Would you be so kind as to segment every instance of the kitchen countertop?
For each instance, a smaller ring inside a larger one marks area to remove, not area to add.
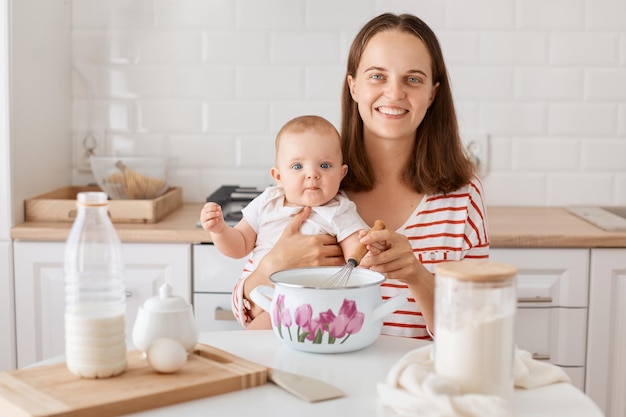
[[[579,218],[560,207],[489,207],[487,211],[491,247],[566,247],[570,248],[611,247],[626,247],[626,231],[605,231]],[[203,203],[185,203],[182,207],[157,223],[149,224],[115,223],[120,239],[125,242],[164,243],[211,243],[210,234],[195,226]],[[72,222],[26,222],[14,226],[11,230],[11,238],[15,240],[46,241],[63,241],[67,238]]]
[[[203,203],[186,203],[179,209],[170,214],[157,223],[114,223],[116,229],[121,240],[125,242],[166,243],[194,243],[211,242],[210,235],[201,228],[195,226],[199,218]],[[25,222],[14,226],[11,230],[11,238],[15,240],[46,241],[63,241],[67,239],[72,222]]]

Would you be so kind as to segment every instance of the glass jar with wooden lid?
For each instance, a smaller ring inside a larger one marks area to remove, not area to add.
[[[516,294],[516,283],[517,269],[514,265],[478,260],[463,260],[438,264],[435,268],[436,281],[435,300],[435,372],[458,385],[463,393],[473,393],[495,395],[508,399],[512,398],[514,386],[513,377],[513,366],[515,350],[514,339],[514,321],[517,301]]]

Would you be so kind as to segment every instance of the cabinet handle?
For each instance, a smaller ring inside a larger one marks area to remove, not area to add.
[[[518,298],[518,302],[523,303],[550,303],[553,301],[552,297],[524,297],[522,298]]]
[[[236,321],[236,319],[234,315],[231,310],[227,310],[220,307],[216,307],[214,313],[214,319],[217,321]]]
[[[125,291],[125,294],[126,298],[131,298],[133,295],[132,291],[127,291],[129,290]]]
[[[551,357],[550,354],[546,354],[534,353],[532,355],[532,359],[537,360],[545,361],[549,361]]]

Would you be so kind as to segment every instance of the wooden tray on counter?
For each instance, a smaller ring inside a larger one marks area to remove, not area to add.
[[[267,368],[208,345],[197,344],[188,361],[180,371],[172,374],[160,374],[152,369],[138,350],[128,352],[128,363],[126,371],[119,376],[103,379],[82,379],[68,372],[65,362],[0,373],[0,415],[31,417],[49,417],[56,416],[79,417],[87,416],[110,417],[136,412],[262,385],[267,382]]]
[[[108,200],[108,210],[113,223],[156,223],[173,211],[181,207],[183,203],[182,194],[182,189],[178,187],[171,187],[162,195],[152,200]],[[76,216],[76,197],[79,192],[88,191],[102,191],[98,186],[72,186],[62,188],[25,200],[25,222],[73,222]]]

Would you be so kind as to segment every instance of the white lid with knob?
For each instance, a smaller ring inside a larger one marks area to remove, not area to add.
[[[154,296],[145,301],[143,308],[152,313],[168,313],[184,311],[189,309],[192,307],[181,297],[172,293],[172,288],[169,284],[165,283],[160,286],[158,296]]]

